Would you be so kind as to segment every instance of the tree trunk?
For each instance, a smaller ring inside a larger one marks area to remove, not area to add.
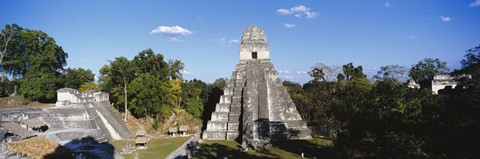
[[[14,73],[12,77],[13,85],[14,83],[14,89],[13,96],[16,96],[17,94],[17,87],[16,78],[16,74]]]
[[[3,64],[2,67],[2,74],[1,81],[4,82],[5,78],[5,72]]]
[[[127,107],[128,109],[127,104],[128,104],[127,99],[127,85],[126,78],[124,78],[124,96],[125,104],[124,102],[125,108],[125,122],[127,122],[127,115],[128,111]]]

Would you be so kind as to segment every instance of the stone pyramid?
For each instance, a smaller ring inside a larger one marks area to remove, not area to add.
[[[306,139],[311,138],[311,133],[306,124],[302,119],[278,75],[269,59],[269,48],[263,30],[255,26],[247,26],[244,31],[240,47],[240,63],[236,65],[235,71],[233,71],[231,79],[220,100],[211,116],[211,120],[207,124],[207,128],[203,133],[202,138],[206,140],[234,140],[239,139],[250,144],[257,141],[268,141],[271,139]]]

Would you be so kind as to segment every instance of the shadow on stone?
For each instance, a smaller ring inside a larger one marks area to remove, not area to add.
[[[89,137],[84,137],[79,139],[75,139],[65,144],[60,148],[67,148],[69,152],[70,155],[66,156],[64,155],[66,150],[62,149],[58,149],[53,153],[46,156],[45,158],[81,158],[83,157],[89,159],[113,159],[121,157],[121,156],[114,148],[110,143],[98,143],[93,137],[87,136]]]
[[[220,99],[220,96],[224,93],[222,89],[214,87],[213,87],[209,93],[208,101],[207,101],[201,118],[202,118],[203,121],[202,126],[202,133],[207,127],[207,123],[210,119],[211,121],[211,113],[215,111],[216,103],[218,103]]]

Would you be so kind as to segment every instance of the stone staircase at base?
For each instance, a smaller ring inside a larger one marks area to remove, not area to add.
[[[203,133],[202,138],[212,140],[233,140],[237,138],[239,134],[239,121],[241,114],[241,108],[242,96],[243,88],[245,84],[245,80],[243,79],[245,75],[245,65],[241,64],[238,64],[236,70],[232,73],[232,77],[228,84],[227,88],[224,91],[224,95],[220,96],[220,100],[211,116],[211,120],[207,124],[207,129]]]

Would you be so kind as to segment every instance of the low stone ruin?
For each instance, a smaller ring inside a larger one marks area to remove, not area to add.
[[[89,91],[82,93],[74,89],[68,88],[62,88],[57,91],[57,101],[54,108],[20,108],[0,111],[0,124],[14,137],[20,136],[16,138],[8,137],[14,140],[21,140],[33,136],[43,136],[72,150],[75,155],[94,155],[98,152],[103,151],[115,152],[113,148],[101,143],[109,142],[113,140],[130,138],[132,134],[123,120],[116,116],[115,111],[110,104],[108,93],[97,91]],[[92,149],[87,150],[80,148],[85,146]]]
[[[77,90],[70,88],[62,88],[58,90],[57,91],[57,100],[56,105],[57,107],[68,106],[73,106],[84,103],[104,102],[108,102],[109,100],[109,94],[104,92],[90,90],[83,93],[82,93]]]

